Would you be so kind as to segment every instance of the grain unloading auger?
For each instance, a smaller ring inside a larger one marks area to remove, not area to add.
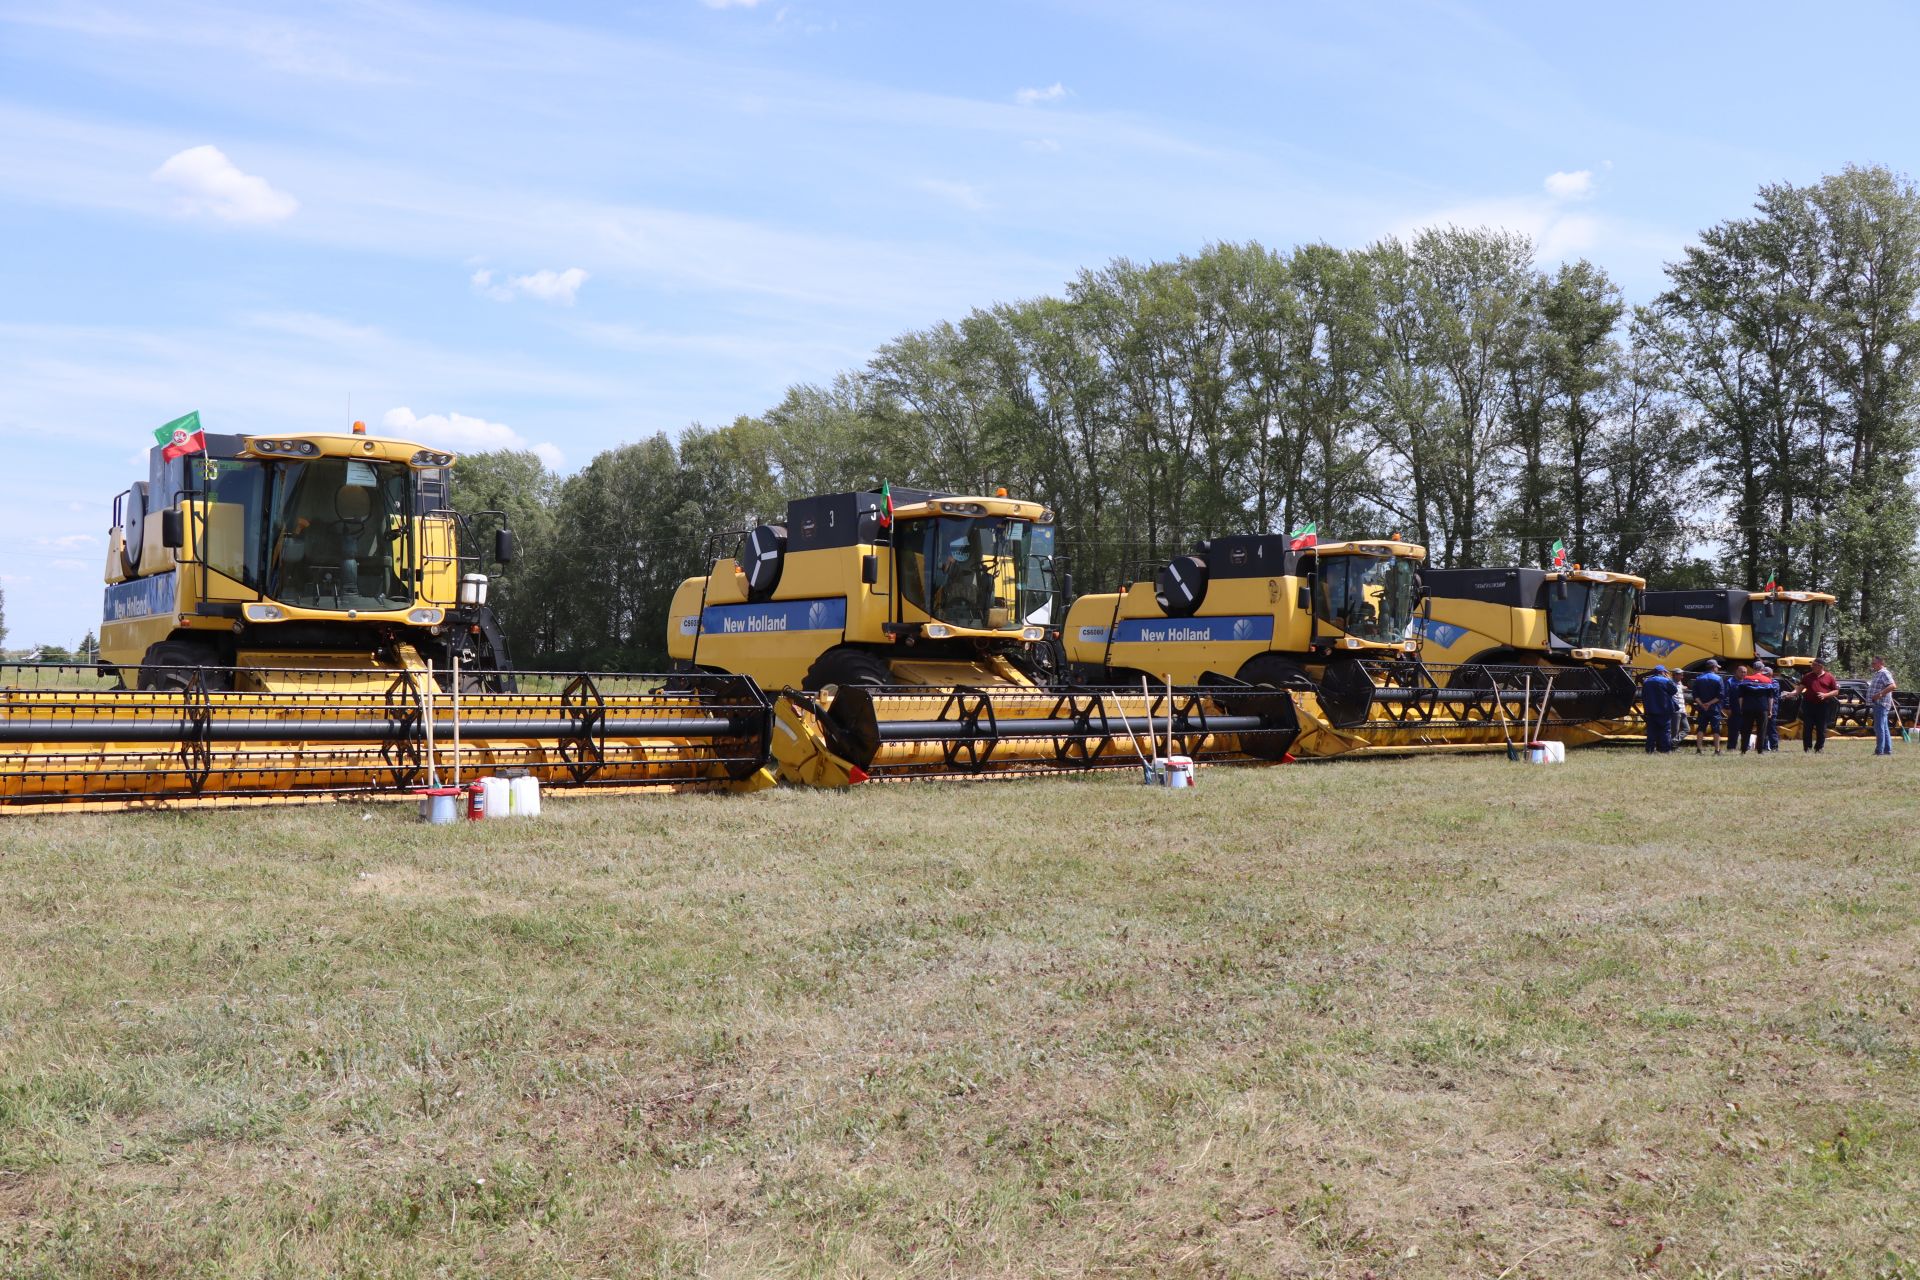
[[[1424,547],[1395,540],[1353,541],[1299,548],[1278,535],[1243,535],[1212,539],[1117,592],[1084,596],[1073,604],[1064,630],[1066,655],[1076,676],[1091,681],[1133,682],[1142,672],[1168,672],[1177,683],[1210,671],[1228,672],[1244,683],[1295,691],[1301,726],[1294,753],[1312,756],[1500,749],[1529,735],[1579,742],[1584,722],[1607,712],[1621,696],[1619,682],[1586,667],[1544,670],[1523,662],[1429,663],[1422,660],[1415,610],[1423,595]]]
[[[419,787],[518,768],[556,788],[752,789],[771,783],[764,771],[772,722],[768,700],[751,681],[727,677],[660,677],[518,672],[518,693],[451,692],[427,670],[397,672],[376,689],[359,673],[287,669],[300,687],[280,692],[212,690],[195,673],[184,685],[144,690],[44,686],[74,683],[77,669],[0,668],[0,753],[0,813],[22,813],[57,808],[124,808],[275,803],[382,792],[406,794]]]
[[[1011,499],[886,489],[792,500],[784,524],[765,524],[720,538],[709,572],[681,583],[670,610],[668,651],[685,671],[745,674],[776,696],[773,752],[783,777],[815,785],[846,785],[864,777],[971,776],[1057,772],[1136,764],[1156,726],[1163,753],[1170,733],[1176,753],[1207,759],[1284,759],[1297,731],[1292,698],[1228,681],[1205,687],[1198,678],[1141,688],[1137,681],[1072,685],[1057,668],[1056,628],[1067,583],[1055,564],[1053,514],[1039,504]]]

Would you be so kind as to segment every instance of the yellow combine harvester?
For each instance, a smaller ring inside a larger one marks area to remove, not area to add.
[[[107,555],[101,658],[127,688],[179,690],[195,679],[207,690],[296,690],[311,682],[300,671],[361,672],[364,687],[383,687],[394,670],[451,672],[456,655],[475,673],[472,685],[512,690],[511,664],[474,554],[462,554],[463,519],[448,508],[448,484],[453,455],[409,442],[371,437],[358,425],[352,434],[200,435],[200,451],[182,455],[167,445],[151,450],[150,476],[116,497]],[[495,560],[512,559],[512,536],[502,528],[496,537]]]
[[[99,665],[119,686],[107,690],[21,668],[0,693],[0,805],[15,811],[38,804],[123,806],[187,800],[232,803],[417,787],[455,769],[455,753],[469,773],[515,766],[560,785],[751,785],[764,762],[772,712],[751,681],[708,677],[661,692],[658,678],[513,672],[465,521],[447,503],[452,455],[424,445],[351,433],[211,434],[196,429],[151,453],[149,477],[115,498]],[[495,561],[511,560],[512,537],[501,529],[493,544]]]
[[[1070,686],[1057,675],[1056,624],[1066,583],[1056,564],[1052,513],[1038,504],[1014,499],[886,489],[793,500],[783,524],[764,524],[724,538],[730,545],[707,574],[683,581],[670,607],[669,653],[685,672],[748,675],[769,691],[777,690],[774,753],[786,777],[818,785],[845,785],[865,777],[1053,771],[1133,764],[1159,740],[1163,754],[1279,759],[1291,745],[1295,728],[1292,699],[1246,688],[1230,697],[1187,680],[1111,689]]]
[[[1553,709],[1548,718],[1548,736],[1570,742],[1590,741],[1602,735],[1598,725],[1627,713],[1637,698],[1636,682],[1627,668],[1638,601],[1646,583],[1638,576],[1605,570],[1501,568],[1433,570],[1426,575],[1427,598],[1414,628],[1423,638],[1423,654],[1458,687],[1476,687],[1532,669],[1533,683],[1553,679]]]
[[[1066,656],[1076,671],[1123,681],[1142,671],[1170,671],[1176,680],[1196,678],[1201,671],[1223,671],[1246,683],[1295,690],[1301,695],[1302,731],[1297,750],[1304,754],[1497,748],[1521,737],[1523,722],[1544,717],[1547,729],[1567,729],[1565,713],[1591,679],[1572,676],[1548,698],[1547,682],[1529,667],[1480,663],[1468,679],[1457,679],[1454,667],[1425,663],[1418,642],[1425,548],[1393,540],[1337,542],[1297,549],[1279,534],[1218,537],[1159,568],[1153,580],[1133,582],[1117,593],[1092,594],[1075,601],[1065,625]]]
[[[1762,660],[1790,671],[1807,666],[1821,651],[1837,597],[1821,592],[1715,589],[1646,592],[1642,600],[1636,643],[1641,653],[1678,671],[1698,671],[1710,657],[1726,664]]]
[[[1798,716],[1798,696],[1791,691],[1800,671],[1821,654],[1837,598],[1825,592],[1715,588],[1703,590],[1652,591],[1644,594],[1635,641],[1643,664],[1659,661],[1677,673],[1697,673],[1709,659],[1717,659],[1727,675],[1735,664],[1764,660],[1773,669],[1787,691],[1780,705],[1781,722],[1791,722]],[[1865,730],[1864,701],[1843,690],[1833,728],[1841,732]],[[1630,734],[1641,732],[1638,717],[1629,717],[1617,731]]]

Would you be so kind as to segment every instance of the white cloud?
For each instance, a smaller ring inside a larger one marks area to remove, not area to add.
[[[1061,82],[1057,81],[1051,85],[1043,88],[1020,88],[1013,97],[1020,106],[1031,106],[1061,100],[1068,96],[1069,92]]]
[[[488,269],[475,270],[469,278],[475,290],[498,301],[510,301],[519,296],[526,296],[565,306],[572,306],[581,287],[589,277],[589,273],[577,266],[561,271],[543,269],[528,274],[508,277],[501,283],[494,283],[494,273]]]
[[[1027,150],[1044,154],[1052,154],[1061,152],[1062,146],[1057,140],[1050,138],[1035,138],[1026,140],[1022,144]]]
[[[924,179],[918,185],[923,190],[970,211],[978,211],[987,208],[987,203],[979,190],[972,185],[960,182],[935,179]]]
[[[531,444],[511,426],[457,413],[418,415],[405,406],[389,410],[382,417],[382,426],[390,432],[424,444],[448,447],[459,452],[481,452],[501,450],[532,451],[550,469],[558,471],[564,466],[564,456],[559,448],[550,442]]]
[[[1546,177],[1543,184],[1547,194],[1557,200],[1585,199],[1593,194],[1593,176],[1591,170],[1567,171],[1555,172]]]
[[[700,0],[704,6],[712,9],[721,10],[733,8],[750,9],[758,6],[763,0]]]
[[[217,146],[201,145],[175,153],[152,174],[153,180],[179,192],[179,206],[184,213],[209,215],[224,221],[240,223],[267,223],[285,220],[300,207],[296,198],[271,186],[265,179],[241,172]]]

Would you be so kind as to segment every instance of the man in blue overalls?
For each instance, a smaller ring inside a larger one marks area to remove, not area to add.
[[[1671,753],[1676,685],[1668,675],[1664,664],[1657,664],[1641,684],[1642,704],[1646,722],[1646,752]]]
[[[1719,662],[1714,659],[1708,659],[1703,670],[1692,680],[1691,691],[1695,707],[1696,755],[1702,753],[1701,739],[1711,737],[1714,754],[1721,754],[1721,735],[1726,698],[1726,679],[1719,674]]]

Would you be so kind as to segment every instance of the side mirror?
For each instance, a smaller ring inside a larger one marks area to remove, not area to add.
[[[1428,593],[1423,574],[1414,572],[1412,582],[1413,596],[1416,601],[1427,599]]]
[[[1297,598],[1297,608],[1301,610],[1308,610],[1312,608],[1311,591],[1308,586],[1303,585],[1298,589]]]
[[[1060,589],[1064,600],[1070,603],[1076,598],[1075,594],[1074,579],[1071,572],[1063,572],[1060,576]]]
[[[1567,599],[1569,594],[1568,580],[1563,577],[1557,581],[1555,589],[1556,593],[1556,598],[1563,600]]]
[[[177,550],[184,546],[184,520],[182,512],[176,508],[161,512],[161,523],[162,544],[167,548]]]
[[[503,528],[496,530],[494,540],[494,561],[503,566],[511,563],[516,556],[516,546],[510,530]]]
[[[877,585],[879,578],[879,559],[877,554],[869,553],[862,557],[861,572],[861,582],[870,587]]]

